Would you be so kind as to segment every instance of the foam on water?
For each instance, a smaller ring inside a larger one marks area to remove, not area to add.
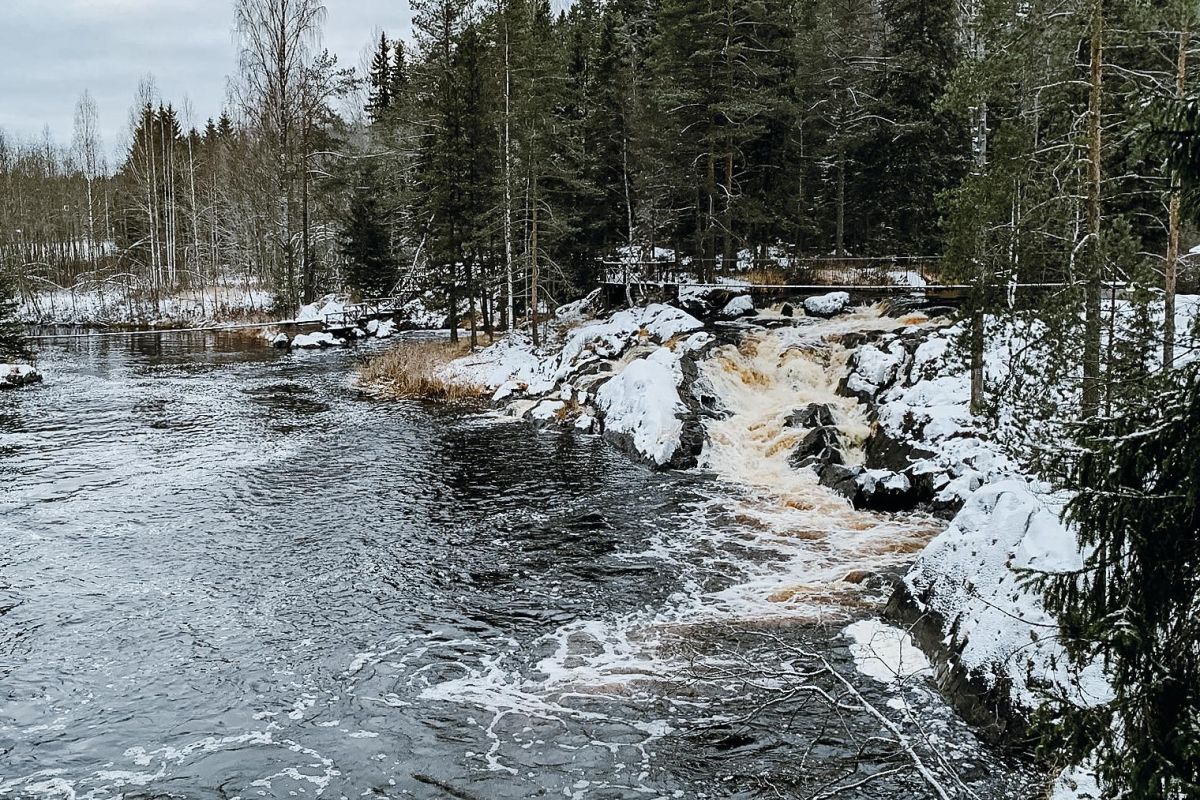
[[[627,556],[632,560],[655,558],[683,568],[682,587],[663,602],[616,618],[579,620],[562,626],[533,643],[515,647],[481,644],[485,652],[474,664],[459,662],[465,674],[423,687],[421,698],[472,705],[491,714],[481,725],[492,745],[483,758],[489,769],[515,773],[515,768],[503,762],[500,729],[508,716],[564,722],[581,721],[625,725],[646,737],[629,745],[642,751],[679,725],[720,721],[719,713],[676,692],[681,681],[694,680],[699,667],[714,669],[728,656],[718,651],[699,654],[689,645],[708,629],[783,622],[847,622],[882,599],[861,583],[860,575],[902,566],[937,531],[938,522],[916,515],[895,516],[856,511],[846,499],[820,484],[813,471],[792,469],[787,458],[806,431],[787,427],[787,416],[813,402],[830,406],[851,460],[862,460],[861,445],[871,431],[863,407],[835,393],[849,356],[837,337],[854,331],[895,329],[901,324],[869,309],[832,321],[773,330],[753,330],[739,344],[720,347],[700,368],[705,391],[719,398],[726,416],[708,421],[708,441],[700,465],[717,476],[675,520],[663,520],[662,531],[645,551]]]

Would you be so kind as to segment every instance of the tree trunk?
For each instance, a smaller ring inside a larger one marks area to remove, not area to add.
[[[1087,193],[1087,220],[1088,254],[1085,293],[1085,311],[1082,398],[1082,417],[1093,417],[1099,409],[1101,398],[1100,372],[1101,362],[1101,293],[1104,274],[1100,208],[1101,198],[1101,124],[1102,104],[1103,0],[1093,0],[1090,27],[1090,89],[1088,119],[1088,135],[1089,147]]]
[[[530,260],[530,313],[532,341],[535,347],[540,346],[540,339],[538,323],[539,267],[538,240],[538,219],[539,211],[537,194],[536,177],[533,184],[531,211]]]
[[[1163,370],[1170,370],[1175,362],[1174,343],[1176,333],[1175,316],[1178,263],[1180,244],[1181,212],[1181,194],[1176,180],[1173,181],[1169,204],[1169,241],[1165,266],[1164,289]],[[1190,31],[1186,25],[1180,35],[1177,63],[1176,80],[1176,98],[1184,98]]]

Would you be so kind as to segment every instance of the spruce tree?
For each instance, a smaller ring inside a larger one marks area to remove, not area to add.
[[[392,251],[391,238],[379,200],[381,193],[377,172],[373,167],[365,166],[360,171],[350,196],[348,209],[340,237],[340,249],[346,260],[345,280],[347,284],[367,297],[379,297],[388,295],[397,282],[398,270]]]
[[[1067,471],[1064,488],[1074,493],[1065,517],[1075,528],[1085,558],[1082,569],[1040,577],[1048,606],[1059,620],[1064,648],[1078,669],[1102,662],[1114,693],[1111,699],[1084,708],[1065,701],[1049,715],[1054,735],[1047,740],[1076,764],[1095,758],[1106,798],[1169,800],[1200,795],[1200,624],[1200,402],[1200,373],[1195,365],[1165,374],[1155,400],[1113,416],[1097,415],[1078,431],[1079,446]]]
[[[381,33],[379,44],[374,55],[368,77],[369,91],[366,110],[372,122],[378,122],[385,116],[392,102],[392,88],[393,76],[391,62],[391,47],[385,33]]]

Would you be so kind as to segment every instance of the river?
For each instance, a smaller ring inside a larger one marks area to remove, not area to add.
[[[890,685],[857,671],[843,627],[877,607],[884,594],[865,585],[844,596],[812,588],[812,569],[842,571],[861,551],[827,546],[839,529],[918,531],[925,519],[856,522],[826,503],[770,502],[761,480],[741,482],[718,467],[669,475],[638,467],[600,439],[503,422],[483,412],[363,399],[349,382],[358,352],[280,353],[226,334],[174,334],[76,342],[42,349],[45,386],[0,394],[0,798],[244,798],[267,797],[568,798],[938,797],[1027,798],[1034,778],[1027,764],[982,743],[946,706],[924,673]],[[780,507],[814,529],[830,514],[827,536],[780,534]]]

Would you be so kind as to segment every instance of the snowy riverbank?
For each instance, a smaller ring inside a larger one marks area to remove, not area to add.
[[[1002,417],[999,431],[970,413],[970,375],[954,353],[961,329],[948,318],[930,320],[920,313],[892,318],[870,309],[844,312],[842,298],[821,298],[808,312],[827,321],[798,318],[792,307],[755,310],[748,297],[732,288],[710,298],[685,296],[675,305],[654,304],[596,317],[595,297],[563,309],[549,325],[542,349],[518,334],[448,366],[446,377],[486,386],[505,413],[541,424],[561,424],[604,435],[652,467],[715,466],[702,452],[718,437],[749,432],[769,445],[748,447],[729,477],[752,483],[770,461],[770,480],[779,481],[776,460],[812,472],[859,507],[889,510],[921,507],[952,520],[919,553],[903,575],[888,612],[908,628],[934,664],[938,682],[968,717],[999,736],[1020,731],[1049,693],[1083,705],[1106,700],[1109,691],[1100,668],[1072,671],[1054,634],[1057,624],[1022,578],[1023,570],[1064,571],[1081,563],[1074,533],[1058,521],[1063,499],[1019,466],[1019,449]],[[1001,382],[1017,365],[1030,334],[1011,327],[990,339],[984,362],[989,381]],[[760,417],[735,430],[724,431],[732,391],[748,393],[739,403]],[[1177,330],[1188,337],[1198,298],[1181,297]],[[1057,797],[1087,797],[1066,792],[1064,779]],[[737,451],[738,442],[726,442],[726,456]],[[1186,353],[1196,351],[1191,340],[1181,342]]]

